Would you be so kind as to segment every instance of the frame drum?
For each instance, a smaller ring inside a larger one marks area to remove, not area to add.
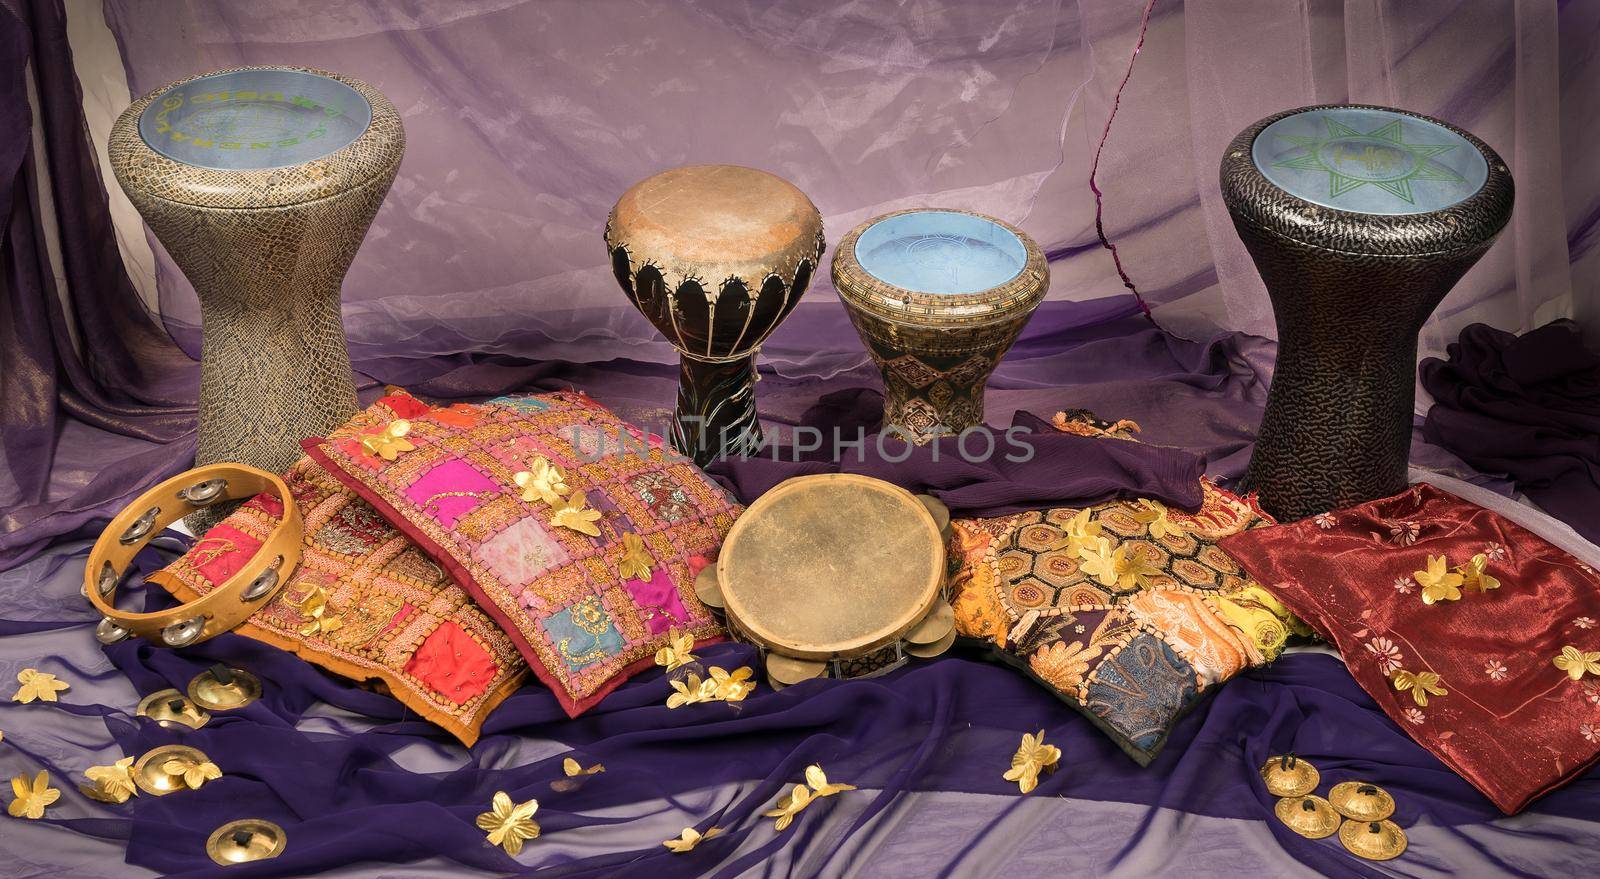
[[[954,641],[954,616],[942,595],[945,567],[941,515],[946,526],[949,517],[937,500],[919,498],[887,482],[854,474],[825,474],[789,479],[762,495],[739,517],[725,540],[715,567],[704,570],[696,588],[708,605],[722,610],[731,633],[762,649],[769,683],[777,688],[814,677],[861,677],[888,671],[911,657],[933,657],[943,652]]]
[[[302,455],[298,440],[327,433],[354,413],[357,404],[340,312],[341,282],[398,170],[405,143],[402,123],[392,104],[368,85],[338,74],[296,68],[254,67],[219,71],[170,84],[134,102],[113,125],[109,146],[110,162],[123,189],[198,294],[203,324],[197,463],[237,462],[280,473]]]
[[[1050,272],[1043,252],[1027,235],[1000,220],[978,214],[948,210],[908,210],[875,218],[851,231],[836,250],[831,267],[834,283],[853,323],[882,374],[885,386],[884,425],[917,445],[982,423],[984,390],[988,378],[1022,330],[1048,289]]]

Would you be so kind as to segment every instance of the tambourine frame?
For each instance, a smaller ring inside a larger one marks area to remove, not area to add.
[[[161,482],[134,501],[114,518],[93,546],[85,569],[83,593],[103,618],[96,636],[104,643],[113,643],[131,635],[169,646],[189,646],[234,628],[263,606],[287,581],[300,560],[303,528],[299,510],[287,485],[280,477],[245,465],[217,464],[191,470]],[[265,492],[279,498],[284,514],[249,563],[199,599],[164,611],[134,613],[115,608],[114,596],[134,556],[167,526],[190,514],[230,500],[246,499]],[[177,639],[164,636],[165,629],[204,620],[199,630],[181,629]]]
[[[854,474],[822,474],[789,479],[762,495],[735,522],[724,541],[724,548],[718,559],[716,570],[728,625],[765,650],[798,659],[824,661],[862,656],[900,639],[926,617],[942,597],[944,574],[943,556],[944,544],[940,528],[928,506],[904,489],[870,477]],[[939,556],[932,567],[926,584],[921,588],[915,605],[907,608],[909,612],[897,620],[855,640],[848,646],[796,643],[763,626],[750,624],[748,611],[742,608],[737,589],[729,575],[729,560],[734,555],[727,551],[760,515],[761,510],[792,492],[814,485],[819,480],[858,484],[905,496],[908,513],[914,517]]]

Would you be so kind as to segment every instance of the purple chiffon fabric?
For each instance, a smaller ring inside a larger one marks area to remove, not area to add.
[[[826,395],[801,420],[812,431],[787,447],[770,442],[760,455],[715,460],[709,469],[747,505],[787,478],[827,473],[851,473],[885,480],[914,492],[936,496],[956,516],[994,516],[1051,506],[1076,506],[1124,497],[1153,497],[1183,509],[1199,508],[1202,459],[1181,449],[1063,434],[1029,413],[1018,412],[1009,431],[977,430],[917,447],[875,432],[883,411],[883,395],[873,390],[855,389]],[[839,437],[855,445],[834,447]]]
[[[57,830],[25,853],[0,835],[0,853],[37,867],[32,875],[308,876],[340,868],[340,875],[407,876],[469,871],[492,875],[631,876],[840,875],[906,877],[1045,874],[1236,876],[1242,865],[1254,875],[1575,875],[1600,836],[1600,771],[1536,802],[1525,816],[1508,820],[1389,721],[1331,656],[1298,653],[1232,681],[1178,724],[1167,749],[1145,770],[1045,690],[1006,668],[958,655],[913,665],[880,679],[811,682],[775,693],[763,686],[744,703],[665,708],[669,686],[659,670],[643,674],[579,720],[567,720],[549,692],[531,685],[513,696],[489,719],[482,742],[468,752],[390,699],[328,676],[284,652],[231,635],[179,652],[125,642],[101,656],[77,592],[88,541],[75,538],[0,578],[0,672],[35,664],[72,682],[59,705],[0,703],[7,774],[45,767],[64,794],[42,822],[18,822],[20,831]],[[1393,794],[1413,847],[1403,859],[1381,867],[1352,859],[1333,840],[1306,841],[1279,825],[1255,768],[1268,757],[1291,750],[1319,766],[1326,784],[1355,779],[1381,784]],[[109,808],[85,800],[72,785],[84,768],[171,741],[200,747],[225,773],[198,790]],[[264,700],[195,731],[169,731],[129,717],[132,698],[188,679],[219,660],[252,669],[265,680]],[[286,827],[291,844],[280,858],[247,868],[216,868],[202,853],[210,829],[239,817],[265,817]],[[514,861],[486,843],[473,821],[497,790],[538,801],[543,834]],[[814,804],[783,834],[759,815],[813,763],[860,789]],[[1061,767],[1025,798],[1001,777],[1022,733],[1040,730],[1064,751]],[[702,651],[700,663],[730,668],[756,661],[750,647],[725,643]],[[686,826],[724,830],[686,856],[660,846]],[[168,541],[138,559],[143,572],[174,556],[179,548]],[[605,772],[567,780],[560,765],[568,755]],[[125,839],[129,866],[89,851],[119,851]],[[46,642],[54,656],[43,661],[25,651]]]
[[[1592,541],[1600,542],[1600,355],[1589,349],[1577,324],[1559,320],[1519,336],[1480,324],[1465,328],[1459,341],[1449,346],[1447,360],[1429,358],[1420,365],[1421,382],[1435,400],[1422,431],[1428,441],[1449,450],[1480,471],[1509,474],[1519,491]]]

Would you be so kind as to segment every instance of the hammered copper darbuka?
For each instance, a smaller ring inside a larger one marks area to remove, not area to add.
[[[702,465],[724,454],[746,454],[758,451],[763,438],[755,407],[756,354],[764,341],[793,310],[809,284],[825,247],[821,215],[811,201],[791,183],[764,171],[732,165],[698,165],[665,170],[634,185],[619,199],[608,219],[604,236],[614,273],[628,299],[680,353],[680,378],[672,437],[673,447]]]
[[[300,438],[323,435],[355,413],[356,399],[340,314],[340,285],[398,169],[406,141],[400,117],[389,101],[365,83],[334,73],[283,67],[254,67],[218,71],[170,84],[134,102],[114,124],[109,143],[110,163],[124,190],[198,294],[203,325],[197,463],[238,462],[280,473],[301,456]],[[208,524],[220,517],[209,510],[190,522]]]
[[[1048,263],[1038,245],[1016,228],[988,216],[953,210],[907,210],[878,217],[853,229],[835,250],[831,275],[849,316],[883,377],[885,388],[884,427],[919,445],[982,423],[985,384],[1046,293],[1049,285]]]
[[[903,489],[883,481],[852,474],[827,474],[789,479],[765,493],[740,516],[726,538],[716,565],[703,571],[696,589],[709,606],[722,610],[732,634],[761,648],[769,681],[775,688],[819,676],[858,677],[885,672],[913,656],[927,658],[943,653],[954,639],[954,616],[941,594],[944,568],[944,541],[931,507]]]
[[[1277,363],[1245,484],[1275,518],[1286,521],[1397,493],[1406,487],[1419,329],[1461,276],[1477,262],[1509,219],[1514,199],[1512,178],[1500,156],[1470,133],[1429,117],[1384,107],[1333,105],[1294,109],[1260,120],[1236,136],[1223,155],[1220,174],[1224,201],[1271,297],[1278,331]]]

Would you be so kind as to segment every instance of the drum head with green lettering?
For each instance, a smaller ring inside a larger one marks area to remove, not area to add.
[[[1252,145],[1252,160],[1267,180],[1292,196],[1329,208],[1376,215],[1399,215],[1439,211],[1468,199],[1484,186],[1489,166],[1480,150],[1453,130],[1416,117],[1370,108],[1339,107],[1314,109],[1284,117],[1262,129]]]
[[[287,69],[234,70],[184,82],[151,101],[139,118],[139,135],[155,152],[185,165],[221,170],[256,170],[294,166],[330,155],[355,141],[372,123],[372,109],[365,97],[344,82],[307,72]]]

